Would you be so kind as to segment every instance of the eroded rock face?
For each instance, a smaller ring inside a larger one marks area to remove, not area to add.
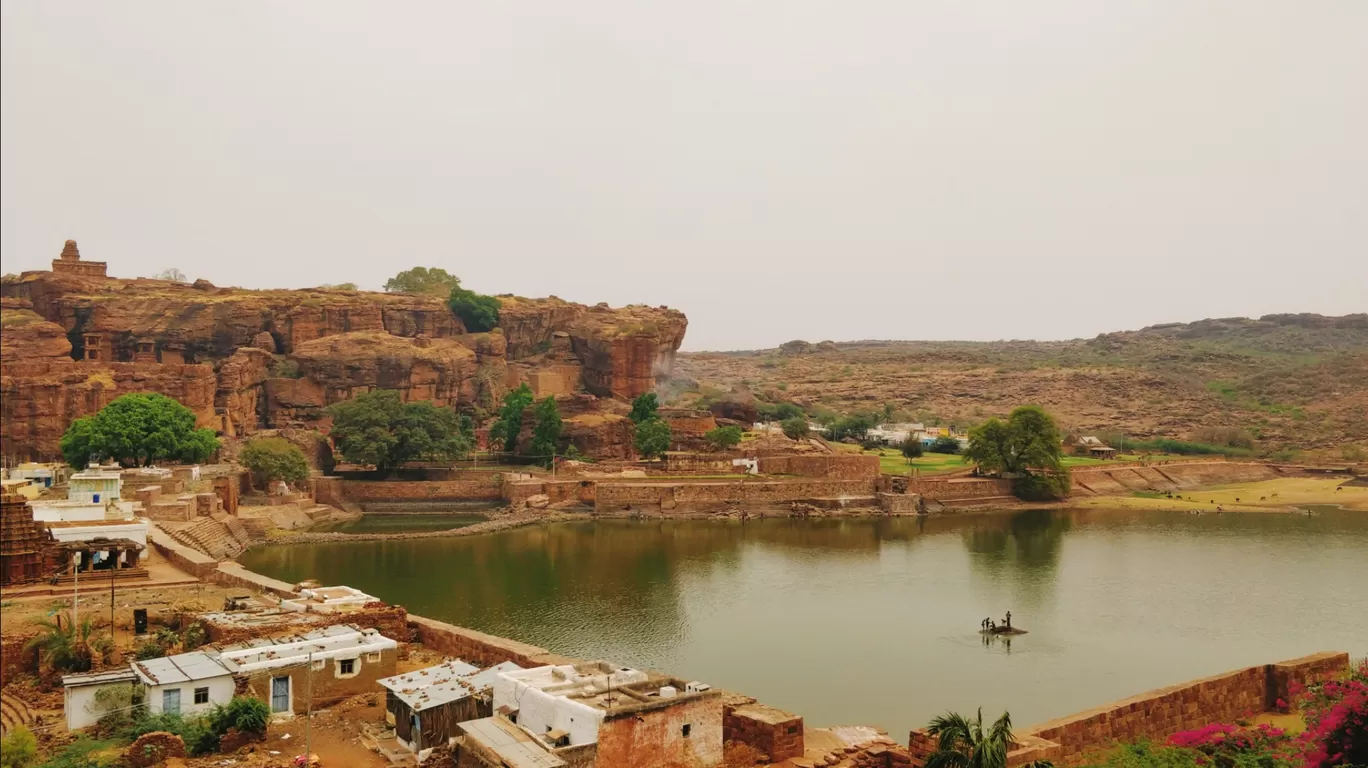
[[[234,437],[266,428],[327,428],[325,406],[376,388],[397,389],[408,400],[429,400],[443,406],[479,406],[489,413],[507,390],[527,381],[540,396],[573,397],[583,393],[630,398],[653,389],[671,371],[688,322],[682,313],[664,308],[585,306],[553,298],[534,300],[503,296],[499,330],[469,335],[441,298],[328,289],[258,291],[155,280],[110,278],[75,272],[31,272],[4,281],[4,454],[11,457],[55,458],[60,437],[73,419],[92,413],[124,392],[161,391],[194,409],[201,423]],[[630,454],[631,430],[580,425],[581,448],[612,443],[605,455]]]
[[[171,396],[196,413],[198,426],[219,429],[224,428],[213,407],[217,385],[214,369],[207,365],[179,365],[132,363],[101,364],[57,358],[16,362],[4,361],[0,384],[0,439],[6,456],[19,459],[42,460],[60,456],[60,438],[71,422],[80,417],[94,413],[122,394],[154,392]]]

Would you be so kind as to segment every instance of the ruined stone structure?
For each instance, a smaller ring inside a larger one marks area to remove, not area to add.
[[[52,538],[43,525],[35,521],[26,499],[20,495],[6,493],[0,500],[0,585],[8,586],[40,582],[50,576],[59,566]]]
[[[66,240],[58,259],[52,260],[52,272],[57,273],[77,275],[88,277],[106,277],[107,262],[100,262],[82,261],[75,240]]]
[[[376,388],[396,389],[408,400],[431,400],[439,405],[493,408],[507,390],[527,381],[540,396],[630,398],[654,388],[658,376],[668,376],[688,323],[681,313],[667,308],[586,306],[553,298],[537,300],[501,296],[500,328],[490,333],[469,334],[441,297],[331,290],[259,291],[217,287],[201,279],[192,284],[106,277],[104,263],[83,261],[70,241],[51,271],[28,272],[3,284],[4,319],[0,452],[13,459],[56,458],[58,441],[70,422],[129,392],[161,392],[195,410],[200,424],[234,437],[265,428],[327,429],[326,406]],[[624,458],[630,454],[633,435],[627,420],[567,419],[567,437],[582,450]]]

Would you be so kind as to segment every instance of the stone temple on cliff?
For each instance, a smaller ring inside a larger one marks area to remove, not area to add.
[[[56,273],[72,274],[90,277],[107,277],[107,262],[82,261],[76,241],[72,240],[66,240],[59,258],[52,260],[52,271]]]

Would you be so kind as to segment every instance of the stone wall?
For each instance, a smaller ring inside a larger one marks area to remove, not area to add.
[[[1327,652],[1288,661],[1242,669],[1149,692],[1077,714],[1043,723],[1018,734],[1016,747],[1008,754],[1008,766],[1019,766],[1035,760],[1050,760],[1061,766],[1082,763],[1090,752],[1106,749],[1119,742],[1131,742],[1143,739],[1160,741],[1177,732],[1194,729],[1211,723],[1226,722],[1270,710],[1293,682],[1305,685],[1328,679],[1347,670],[1349,661],[1347,653]],[[914,765],[921,766],[935,747],[934,740],[921,729],[912,731],[908,742]]]
[[[928,499],[942,500],[985,498],[1012,495],[1012,481],[1004,479],[972,478],[945,478],[939,479],[910,479],[907,484],[907,492],[919,494]]]
[[[715,691],[687,697],[681,689],[678,701],[658,700],[650,704],[626,708],[606,717],[599,729],[596,766],[681,768],[721,765],[723,757],[722,697]]]
[[[636,506],[655,506],[665,510],[681,508],[700,509],[733,503],[774,503],[837,496],[871,496],[871,483],[863,480],[776,480],[766,481],[643,483],[597,483],[595,509],[601,512],[617,511]]]
[[[502,498],[502,479],[498,474],[475,473],[471,479],[435,481],[378,481],[342,480],[342,498],[347,501],[356,502],[454,501],[477,500],[497,501]]]
[[[916,514],[922,511],[922,497],[918,494],[902,494],[879,492],[877,496],[880,509],[889,514]]]
[[[726,705],[723,711],[723,741],[746,744],[757,750],[773,764],[790,758],[801,757],[804,752],[804,724],[801,716],[752,701],[752,704]]]
[[[567,663],[566,659],[539,647],[410,614],[409,621],[417,640],[427,648],[484,667],[507,661],[511,661],[527,668],[544,665]]]
[[[858,454],[822,454],[818,455],[790,455],[760,457],[759,472],[766,475],[792,475],[840,480],[867,480],[872,484],[880,475],[880,461],[878,456]]]
[[[339,666],[340,658],[326,658],[314,663],[322,663],[322,669],[314,670],[307,664],[266,669],[249,675],[245,687],[247,692],[264,701],[271,701],[272,677],[289,676],[291,680],[293,710],[295,714],[304,714],[310,705],[310,692],[312,696],[312,706],[315,710],[326,707],[350,696],[379,691],[376,681],[396,674],[397,652],[391,649],[379,652],[380,660],[368,661],[369,654],[361,653],[355,659],[355,675],[342,678]]]

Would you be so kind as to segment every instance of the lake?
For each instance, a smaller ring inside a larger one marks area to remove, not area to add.
[[[868,724],[885,728],[897,739],[946,708],[969,712],[980,706],[993,718],[1005,708],[1020,727],[1188,679],[1326,650],[1368,651],[1368,514],[1330,510],[1315,514],[1204,514],[1089,509],[953,517],[729,521],[605,521],[535,526],[470,537],[271,546],[252,550],[239,559],[248,568],[293,583],[307,578],[357,587],[418,614],[545,647],[555,652],[657,669],[744,693],[804,715],[811,725]],[[980,637],[979,622],[1008,612],[1027,634],[1009,640]]]
[[[322,532],[339,532],[352,534],[367,533],[392,533],[415,532],[456,529],[488,520],[484,515],[469,513],[460,514],[444,513],[413,513],[409,514],[366,514],[359,518],[340,522],[315,526],[310,530]]]

